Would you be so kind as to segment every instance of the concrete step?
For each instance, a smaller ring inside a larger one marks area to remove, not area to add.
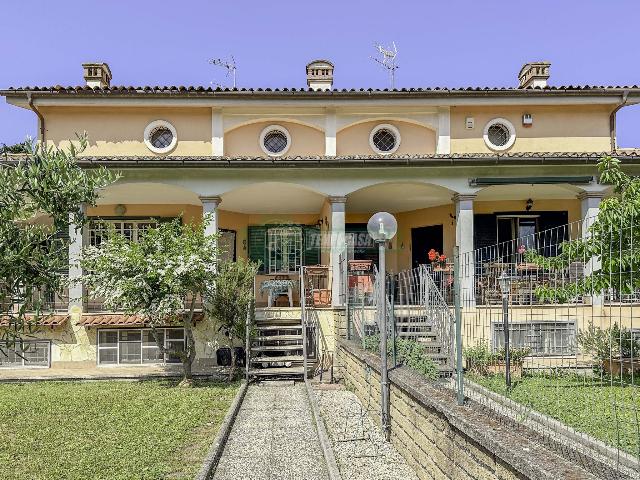
[[[255,340],[259,342],[286,341],[302,341],[302,334],[295,334],[293,335],[270,335],[255,337],[254,341]]]
[[[298,366],[294,367],[274,367],[259,369],[257,368],[249,370],[249,374],[255,376],[263,377],[264,376],[276,377],[283,376],[302,376],[304,373],[304,367]]]
[[[265,326],[282,325],[301,325],[302,323],[301,318],[269,318],[267,319],[256,319],[255,323],[257,327]]]
[[[264,352],[269,351],[273,352],[278,351],[297,351],[295,350],[303,351],[303,344],[296,344],[292,345],[290,344],[288,345],[277,345],[259,346],[251,347],[251,352]]]
[[[251,358],[251,363],[264,363],[285,362],[303,362],[305,358],[301,355],[284,355],[282,356],[259,356]]]
[[[285,324],[277,323],[279,324],[260,325],[256,326],[256,330],[261,331],[267,331],[288,330],[302,330],[302,324]]]

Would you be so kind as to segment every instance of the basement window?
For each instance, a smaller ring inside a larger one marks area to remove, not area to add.
[[[28,367],[50,367],[50,361],[51,341],[18,341],[10,348],[7,343],[0,343],[0,367],[11,367],[15,368]]]
[[[182,362],[179,357],[161,353],[151,329],[99,329],[98,334],[98,365],[130,365],[176,363]],[[186,349],[184,329],[180,328],[161,328],[156,330],[160,342],[167,348],[171,348],[180,351]]]
[[[576,323],[572,321],[537,321],[524,323],[513,322],[509,324],[510,348],[531,348],[531,356],[552,356],[567,355],[572,356],[576,354]],[[504,323],[492,323],[493,337],[493,344],[495,349],[504,349]]]
[[[381,124],[372,129],[369,140],[371,148],[377,153],[383,155],[394,153],[398,148],[400,144],[400,133],[397,128],[392,125],[386,124]]]

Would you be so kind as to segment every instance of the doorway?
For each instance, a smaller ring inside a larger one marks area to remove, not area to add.
[[[422,264],[429,264],[428,254],[429,250],[433,249],[443,254],[443,226],[441,223],[440,225],[436,225],[412,228],[411,233],[412,265],[414,268]]]

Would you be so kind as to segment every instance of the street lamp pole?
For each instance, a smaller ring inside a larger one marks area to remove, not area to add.
[[[510,343],[509,326],[509,295],[511,284],[511,278],[503,271],[499,278],[500,287],[502,295],[503,327],[504,334],[505,354],[505,377],[507,390],[510,391],[511,387]]]
[[[378,308],[380,336],[381,374],[381,421],[385,440],[389,441],[391,428],[390,417],[390,394],[388,374],[387,337],[388,330],[387,326],[386,267],[385,257],[386,251],[386,242],[392,239],[395,235],[397,231],[397,222],[393,215],[386,212],[379,212],[372,216],[369,220],[367,227],[369,234],[378,245],[379,259],[379,269],[378,273],[379,289]]]

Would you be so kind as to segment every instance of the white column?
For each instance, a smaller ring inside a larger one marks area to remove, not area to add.
[[[212,118],[211,122],[212,136],[212,156],[224,156],[224,126],[222,110],[216,108],[212,108]]]
[[[459,248],[460,256],[460,272],[453,272],[460,277],[461,297],[464,305],[469,306],[475,304],[474,279],[475,274],[474,257],[474,222],[473,201],[475,198],[475,194],[456,194],[453,198],[456,208],[456,243]]]
[[[331,209],[331,224],[330,263],[332,279],[332,306],[336,306],[343,305],[340,296],[340,285],[342,273],[340,269],[340,254],[346,253],[345,236],[345,229],[346,197],[340,196],[332,196],[328,198]]]
[[[70,282],[69,287],[69,311],[74,315],[81,315],[84,303],[83,298],[83,284],[75,282],[82,278],[82,270],[80,263],[83,245],[83,229],[78,227],[73,221],[73,217],[71,215],[69,227],[69,240],[68,253],[69,269],[68,273]]]
[[[582,224],[582,238],[585,239],[589,237],[589,228],[594,222],[598,214],[600,205],[604,194],[601,192],[584,192],[578,195],[578,198],[581,202]],[[601,263],[598,258],[592,258],[585,261],[584,270],[584,275],[587,276],[591,275],[593,271],[600,269]],[[591,295],[592,305],[603,305],[603,295]]]
[[[450,154],[450,107],[438,107],[438,137],[436,151],[437,154]]]
[[[336,136],[336,117],[335,110],[331,109],[327,109],[326,113],[325,126],[325,155],[332,157],[336,156],[337,149]]]
[[[218,222],[218,207],[221,202],[221,198],[218,196],[199,196],[203,206],[203,216],[210,214],[210,221],[205,227],[205,235],[213,235],[217,234],[219,229]]]

